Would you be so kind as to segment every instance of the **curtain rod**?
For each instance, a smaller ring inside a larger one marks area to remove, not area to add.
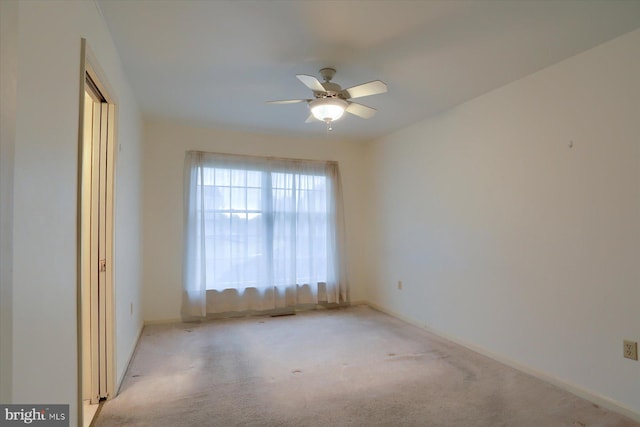
[[[338,161],[334,160],[316,160],[310,159],[288,158],[284,157],[264,156],[249,155],[229,153],[213,152],[204,151],[198,150],[188,150],[185,152],[198,153],[208,155],[214,155],[234,157],[252,158],[257,159],[268,160],[287,161],[310,162],[319,162],[329,164],[338,164]]]

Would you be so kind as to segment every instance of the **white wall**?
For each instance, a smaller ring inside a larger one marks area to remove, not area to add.
[[[113,72],[121,79],[119,92],[123,95],[118,101],[117,108],[119,150],[116,154],[115,193],[115,207],[114,266],[116,338],[116,379],[119,383],[123,378],[143,327],[142,290],[142,203],[143,183],[142,168],[143,124],[136,104],[129,87],[122,74]]]
[[[361,243],[364,230],[361,220],[364,212],[361,192],[366,186],[362,169],[363,145],[350,141],[340,140],[337,132],[329,137],[300,138],[199,128],[158,120],[150,120],[145,123],[144,197],[144,320],[153,321],[180,318],[182,279],[183,216],[183,171],[185,152],[189,150],[309,159],[334,160],[339,162],[343,184],[346,227],[348,236],[347,251],[352,301],[364,299]]]
[[[0,3],[0,402],[11,402],[12,376],[12,297],[13,290],[12,277],[13,243],[12,231],[13,225],[13,165],[15,141],[16,93],[17,69],[17,26],[18,8],[16,2],[5,1]]]
[[[368,145],[370,187],[371,237],[367,246],[371,248],[368,298],[379,306],[466,343],[608,399],[640,416],[640,363],[622,358],[622,338],[640,340],[640,167],[640,29]],[[396,290],[396,281],[403,280],[404,290]]]
[[[12,401],[23,403],[69,403],[71,407],[71,426],[76,424],[78,390],[77,373],[76,286],[76,230],[80,61],[81,37],[87,39],[110,84],[118,106],[118,140],[124,149],[118,154],[116,174],[116,260],[117,372],[123,372],[141,326],[140,309],[140,208],[139,203],[141,187],[140,167],[141,123],[136,105],[122,71],[117,53],[99,11],[92,1],[31,1],[18,3],[17,40],[18,53],[17,108],[13,186],[13,370]],[[129,315],[129,304],[134,303],[135,316]]]

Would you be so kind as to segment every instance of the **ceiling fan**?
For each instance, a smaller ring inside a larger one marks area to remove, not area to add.
[[[333,121],[337,120],[346,112],[367,119],[372,117],[376,113],[375,109],[361,104],[349,101],[351,99],[363,97],[387,92],[387,86],[384,82],[377,80],[344,89],[339,85],[331,81],[336,73],[335,69],[327,67],[318,71],[324,80],[323,84],[315,77],[308,75],[300,74],[295,76],[313,92],[313,99],[300,99],[273,101],[266,102],[272,104],[288,104],[306,102],[311,112],[305,123],[309,123],[318,120],[326,123],[329,131]]]

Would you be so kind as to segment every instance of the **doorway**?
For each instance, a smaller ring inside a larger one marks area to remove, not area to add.
[[[79,413],[84,425],[89,425],[98,408],[100,402],[114,396],[114,356],[113,271],[113,217],[114,157],[115,106],[99,73],[83,39],[83,55],[84,59],[80,123],[78,231],[78,298],[79,306],[78,325],[79,347],[79,392],[80,398]]]

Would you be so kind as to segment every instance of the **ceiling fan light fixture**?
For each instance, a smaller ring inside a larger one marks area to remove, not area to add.
[[[338,98],[320,98],[314,100],[309,103],[309,107],[312,114],[318,120],[326,122],[331,122],[340,119],[348,106],[347,102]]]

